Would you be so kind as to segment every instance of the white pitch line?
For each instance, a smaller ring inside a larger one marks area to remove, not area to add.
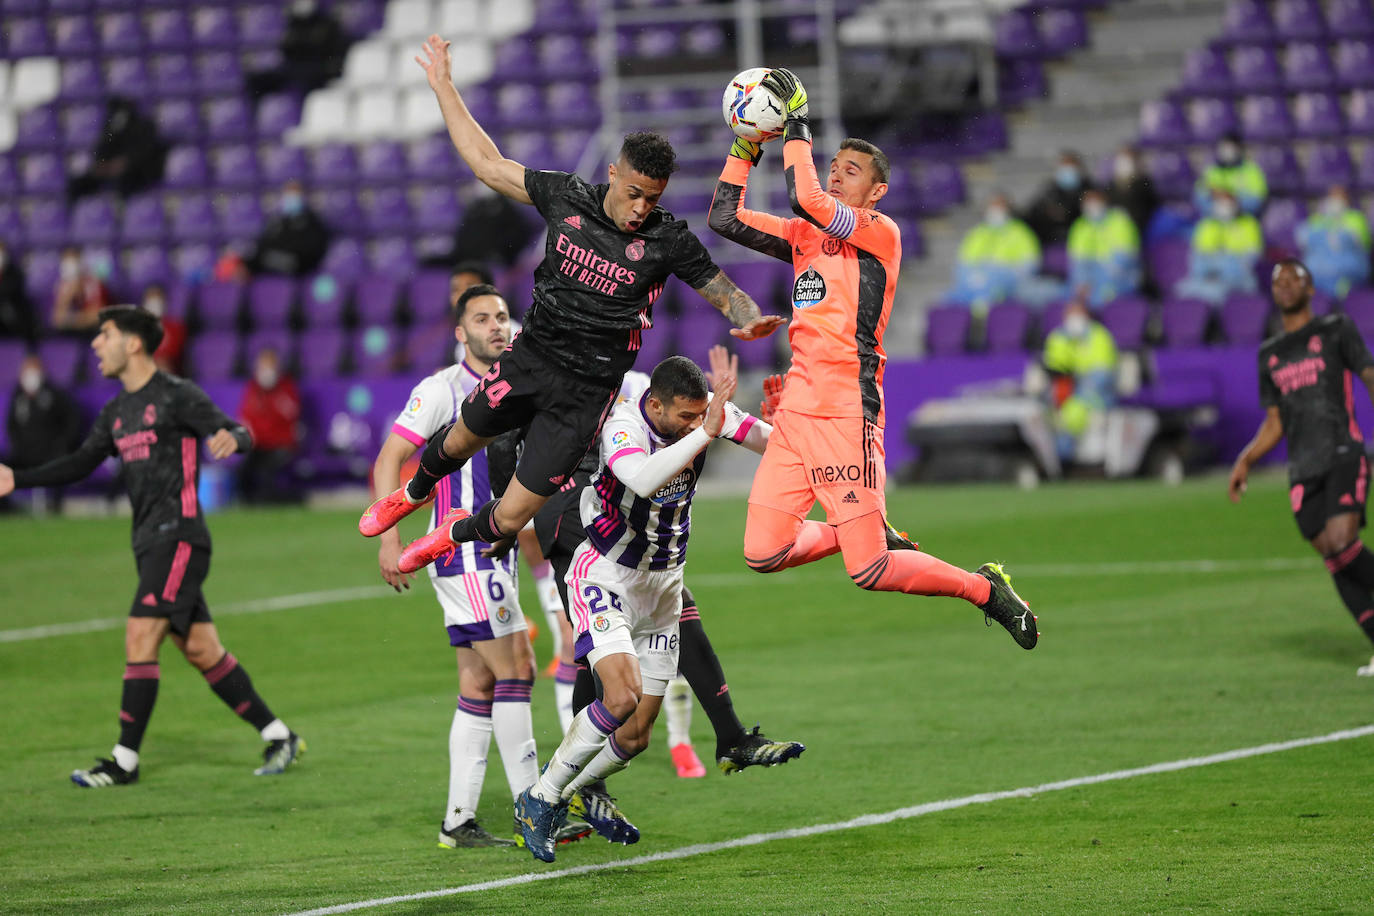
[[[328,916],[394,904],[500,889],[554,879],[675,860],[731,849],[753,846],[780,840],[801,838],[915,818],[934,813],[1015,798],[1026,798],[1041,794],[1079,787],[1195,768],[1374,735],[1374,724],[1318,736],[1271,743],[1199,757],[1194,757],[1069,779],[1016,789],[983,793],[906,807],[884,813],[864,815],[844,821],[749,835],[731,840],[702,844],[626,859],[533,873],[437,890],[380,898],[301,911],[289,916]]]
[[[1009,571],[1019,576],[1060,576],[1174,574],[1219,574],[1253,572],[1277,572],[1316,568],[1315,558],[1276,557],[1259,559],[1097,562],[1044,564],[1009,564]],[[266,612],[369,599],[391,595],[393,591],[389,586],[377,585],[308,592],[214,606],[211,611],[216,615]],[[830,571],[787,571],[781,578],[749,572],[706,573],[690,575],[688,584],[718,587],[771,586],[835,578]],[[0,631],[0,644],[118,629],[125,625],[126,618],[105,618]]]

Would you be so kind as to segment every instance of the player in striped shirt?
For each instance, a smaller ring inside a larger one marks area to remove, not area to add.
[[[536,663],[518,597],[517,550],[492,558],[489,543],[464,542],[428,568],[457,660],[460,690],[449,738],[450,772],[448,802],[438,836],[441,847],[512,846],[512,841],[494,836],[477,823],[476,817],[491,739],[495,736],[513,798],[537,779],[537,754],[529,707]],[[463,401],[511,341],[509,305],[494,287],[481,283],[464,290],[454,308],[456,340],[464,347],[463,361],[431,375],[416,385],[381,449],[374,467],[374,485],[382,493],[399,487],[401,467],[438,430],[453,422]],[[506,443],[500,439],[437,484],[433,516],[436,527],[455,509],[479,508],[505,487],[489,461],[490,453]],[[397,569],[402,546],[395,528],[382,533],[378,562],[384,579],[398,591],[409,587],[410,575]],[[586,836],[585,825],[573,832]]]
[[[875,209],[887,190],[889,163],[882,151],[864,140],[846,139],[831,161],[827,186],[822,188],[814,165],[805,89],[789,70],[773,69],[760,85],[787,102],[783,153],[785,178],[796,217],[788,219],[744,208],[744,194],[749,173],[762,154],[760,145],[736,138],[719,179],[708,218],[713,231],[794,266],[793,315],[788,332],[793,355],[774,420],[776,430],[756,474],[750,495],[744,550],[746,561],[756,572],[773,572],[840,552],[851,579],[863,589],[964,598],[1007,629],[1021,647],[1031,650],[1039,639],[1033,616],[998,563],[986,564],[973,574],[914,549],[892,549],[891,530],[885,519],[882,380],[886,357],[882,343],[893,302],[901,258],[901,236],[895,222]],[[817,500],[826,510],[826,522],[805,520]]]
[[[653,370],[648,391],[637,400],[620,402],[599,434],[603,465],[592,485],[582,492],[581,516],[588,536],[575,554],[567,578],[578,658],[585,658],[602,683],[602,697],[580,711],[536,783],[518,798],[515,811],[529,849],[540,861],[554,861],[554,836],[566,817],[570,798],[585,785],[614,774],[645,749],[667,685],[677,670],[682,583],[690,530],[691,500],[705,460],[705,448],[713,438],[725,438],[761,453],[771,428],[728,403],[735,387],[735,376],[727,374],[712,397],[701,369],[684,357],[669,357]],[[625,844],[638,841],[638,830],[623,820],[608,838]]]

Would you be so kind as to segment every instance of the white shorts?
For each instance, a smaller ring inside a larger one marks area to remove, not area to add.
[[[577,632],[575,657],[584,658],[594,667],[603,656],[618,653],[638,656],[644,693],[661,697],[677,670],[679,647],[678,627],[684,566],[660,570],[644,570],[625,567],[602,556],[587,540],[578,547],[567,575],[573,629]]]
[[[518,587],[503,569],[470,572],[452,576],[431,575],[431,580],[444,615],[444,620],[452,646],[467,646],[474,642],[487,641],[528,629],[519,602]]]

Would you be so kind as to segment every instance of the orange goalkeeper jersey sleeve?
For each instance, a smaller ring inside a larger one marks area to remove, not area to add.
[[[849,207],[821,189],[812,155],[812,145],[804,139],[792,139],[784,145],[784,166],[795,218],[785,218],[747,209],[744,200],[750,163],[730,156],[717,183],[709,215],[710,226],[721,235],[793,265],[792,314],[788,332],[793,356],[779,408],[817,417],[862,417],[880,428],[884,425],[882,382],[886,360],[882,342],[891,311],[901,257],[900,231],[891,219],[874,210]]]

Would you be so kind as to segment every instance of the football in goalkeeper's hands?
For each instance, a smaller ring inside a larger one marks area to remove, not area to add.
[[[735,76],[726,87],[722,101],[722,113],[726,123],[737,136],[753,142],[764,143],[781,137],[785,126],[785,102],[757,84],[770,73],[770,68],[756,67],[743,71]]]

